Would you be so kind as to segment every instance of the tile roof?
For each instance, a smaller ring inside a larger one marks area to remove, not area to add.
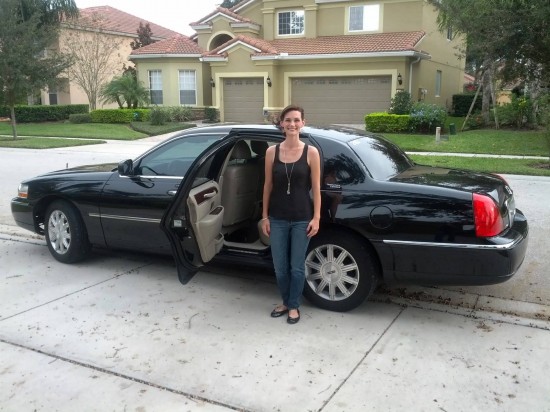
[[[192,26],[204,24],[213,17],[219,14],[223,14],[228,16],[236,20],[241,22],[259,24],[232,11],[231,10],[223,7],[217,7],[213,12],[204,17],[198,21],[191,23],[190,26]]]
[[[183,35],[180,35],[159,41],[132,51],[131,56],[160,54],[189,55],[200,55],[204,53],[204,50],[198,46],[195,42],[188,37]]]
[[[80,16],[75,24],[84,27],[89,27],[90,21],[94,15],[100,15],[104,21],[104,30],[116,32],[136,36],[140,21],[144,24],[149,23],[154,39],[160,39],[167,38],[179,35],[180,33],[174,31],[163,27],[147,20],[137,17],[117,9],[109,6],[99,6],[80,9]]]
[[[244,43],[253,47],[260,50],[260,53],[271,54],[278,54],[278,50],[271,44],[273,43],[263,39],[246,36],[242,35],[239,35],[234,38],[214,49],[208,52],[204,53],[204,56],[214,56],[219,54],[221,50],[225,49],[236,43]]]
[[[326,55],[364,53],[419,51],[416,47],[425,35],[424,31],[415,31],[411,32],[379,33],[372,34],[358,35],[325,36],[314,38],[304,38],[280,39],[269,41],[241,35],[237,36],[231,40],[215,49],[205,53],[204,56],[215,56],[232,44],[239,42],[247,44],[260,50],[255,56],[277,55],[283,53],[290,55]]]

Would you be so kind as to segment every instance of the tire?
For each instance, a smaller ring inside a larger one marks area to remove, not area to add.
[[[380,277],[380,271],[377,258],[371,248],[366,244],[364,239],[347,232],[333,230],[319,235],[311,239],[306,256],[306,278],[304,290],[304,296],[313,304],[323,309],[339,312],[349,311],[357,307],[372,294]]]
[[[74,263],[83,260],[90,252],[91,246],[88,240],[86,229],[79,213],[74,206],[67,202],[58,200],[51,203],[46,212],[44,226],[47,245],[50,252],[55,259],[63,263]]]

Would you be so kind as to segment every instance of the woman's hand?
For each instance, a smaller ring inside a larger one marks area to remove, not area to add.
[[[269,237],[270,235],[270,222],[268,218],[265,218],[261,220],[261,227],[263,234]]]
[[[319,219],[315,219],[314,217],[309,223],[307,227],[307,237],[310,238],[314,236],[318,233],[319,227]]]

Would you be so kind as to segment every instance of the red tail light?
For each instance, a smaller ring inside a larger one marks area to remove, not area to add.
[[[494,200],[488,196],[475,193],[473,195],[474,220],[475,224],[476,236],[481,237],[490,237],[498,235],[505,229],[504,221],[500,214],[498,207]]]

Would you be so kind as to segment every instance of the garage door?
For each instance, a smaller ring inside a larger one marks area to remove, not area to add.
[[[263,111],[264,106],[263,85],[263,78],[231,78],[229,79],[224,79],[223,85],[224,113],[224,120],[228,122],[264,122]]]
[[[293,104],[303,106],[308,124],[326,124],[330,123],[351,124],[363,124],[365,114],[388,110],[391,99],[391,76],[370,76],[368,77],[333,77],[297,78],[292,80],[291,100]]]

